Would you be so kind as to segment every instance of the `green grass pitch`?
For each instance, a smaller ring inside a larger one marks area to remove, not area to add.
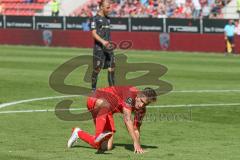
[[[227,56],[217,54],[195,53],[140,51],[127,51],[128,63],[158,63],[168,67],[168,72],[160,78],[167,81],[173,85],[173,91],[165,95],[161,96],[154,106],[162,106],[159,108],[149,108],[147,116],[144,120],[141,130],[141,144],[148,152],[142,155],[134,155],[131,139],[127,132],[123,122],[121,116],[115,115],[115,123],[117,131],[114,137],[114,149],[101,154],[90,148],[86,143],[79,141],[73,149],[66,149],[66,143],[70,135],[71,128],[75,126],[79,126],[90,133],[94,133],[93,124],[91,120],[87,121],[63,121],[57,118],[54,112],[12,113],[3,113],[7,111],[42,110],[49,109],[53,109],[57,103],[64,99],[72,99],[74,102],[72,108],[86,108],[86,97],[79,97],[43,100],[21,103],[0,108],[0,160],[80,160],[84,159],[101,160],[111,159],[154,160],[240,160],[240,95],[240,57],[231,55]],[[72,58],[81,55],[91,55],[92,49],[61,48],[10,46],[0,46],[0,106],[7,103],[22,100],[45,97],[59,96],[63,95],[50,88],[48,81],[51,74],[57,67]],[[83,76],[86,68],[82,67],[75,70],[66,80],[67,84],[79,85],[83,84]],[[100,74],[98,86],[100,87],[107,86],[106,70]],[[83,111],[74,111],[75,114]],[[190,104],[194,106],[183,106]]]

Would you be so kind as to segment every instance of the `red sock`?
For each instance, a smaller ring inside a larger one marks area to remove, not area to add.
[[[96,137],[100,134],[103,133],[106,123],[106,120],[107,116],[105,113],[104,115],[98,116],[96,119],[95,133],[95,137]]]
[[[95,140],[95,136],[90,135],[90,134],[81,130],[81,131],[78,132],[78,137],[84,141],[89,144],[94,148],[97,149],[98,147],[99,146],[95,143],[94,142]]]
[[[82,130],[78,132],[78,137],[84,141],[89,144],[94,148],[98,149],[99,148],[99,144],[97,144],[94,142],[96,137],[100,134],[103,133],[105,126],[106,122],[107,114],[99,114],[95,119],[95,136],[89,134],[89,133],[82,131]]]

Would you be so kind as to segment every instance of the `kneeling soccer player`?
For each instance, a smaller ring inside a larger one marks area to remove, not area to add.
[[[152,102],[155,102],[157,98],[157,94],[153,89],[148,87],[141,91],[136,88],[132,86],[114,86],[110,87],[97,89],[92,95],[88,97],[87,101],[87,105],[88,109],[91,113],[94,121],[95,127],[95,135],[91,135],[79,128],[74,128],[71,136],[67,144],[70,149],[78,138],[86,142],[96,149],[101,150],[111,150],[113,145],[113,135],[115,131],[114,121],[113,116],[114,113],[122,113],[124,122],[133,141],[134,153],[144,153],[144,151],[141,147],[140,142],[140,127],[144,116],[146,112],[146,106]],[[131,115],[132,111],[134,114],[134,120],[131,119]]]

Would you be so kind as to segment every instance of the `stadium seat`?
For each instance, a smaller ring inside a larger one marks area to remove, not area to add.
[[[43,10],[45,4],[49,2],[51,0],[36,0],[32,2],[29,2],[25,0],[1,0],[0,3],[2,7],[2,14],[5,15],[13,15],[30,16],[35,15],[35,13],[40,11]]]

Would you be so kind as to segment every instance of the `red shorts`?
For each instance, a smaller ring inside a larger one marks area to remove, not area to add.
[[[113,115],[110,111],[110,114],[109,112],[106,119],[106,123],[104,127],[103,132],[105,131],[109,131],[113,132],[117,131],[115,129]],[[97,101],[97,98],[93,97],[88,97],[87,102],[87,107],[89,111],[92,111],[94,109],[96,101]],[[95,116],[93,116],[93,120],[95,125],[96,125],[96,121],[97,117]]]

